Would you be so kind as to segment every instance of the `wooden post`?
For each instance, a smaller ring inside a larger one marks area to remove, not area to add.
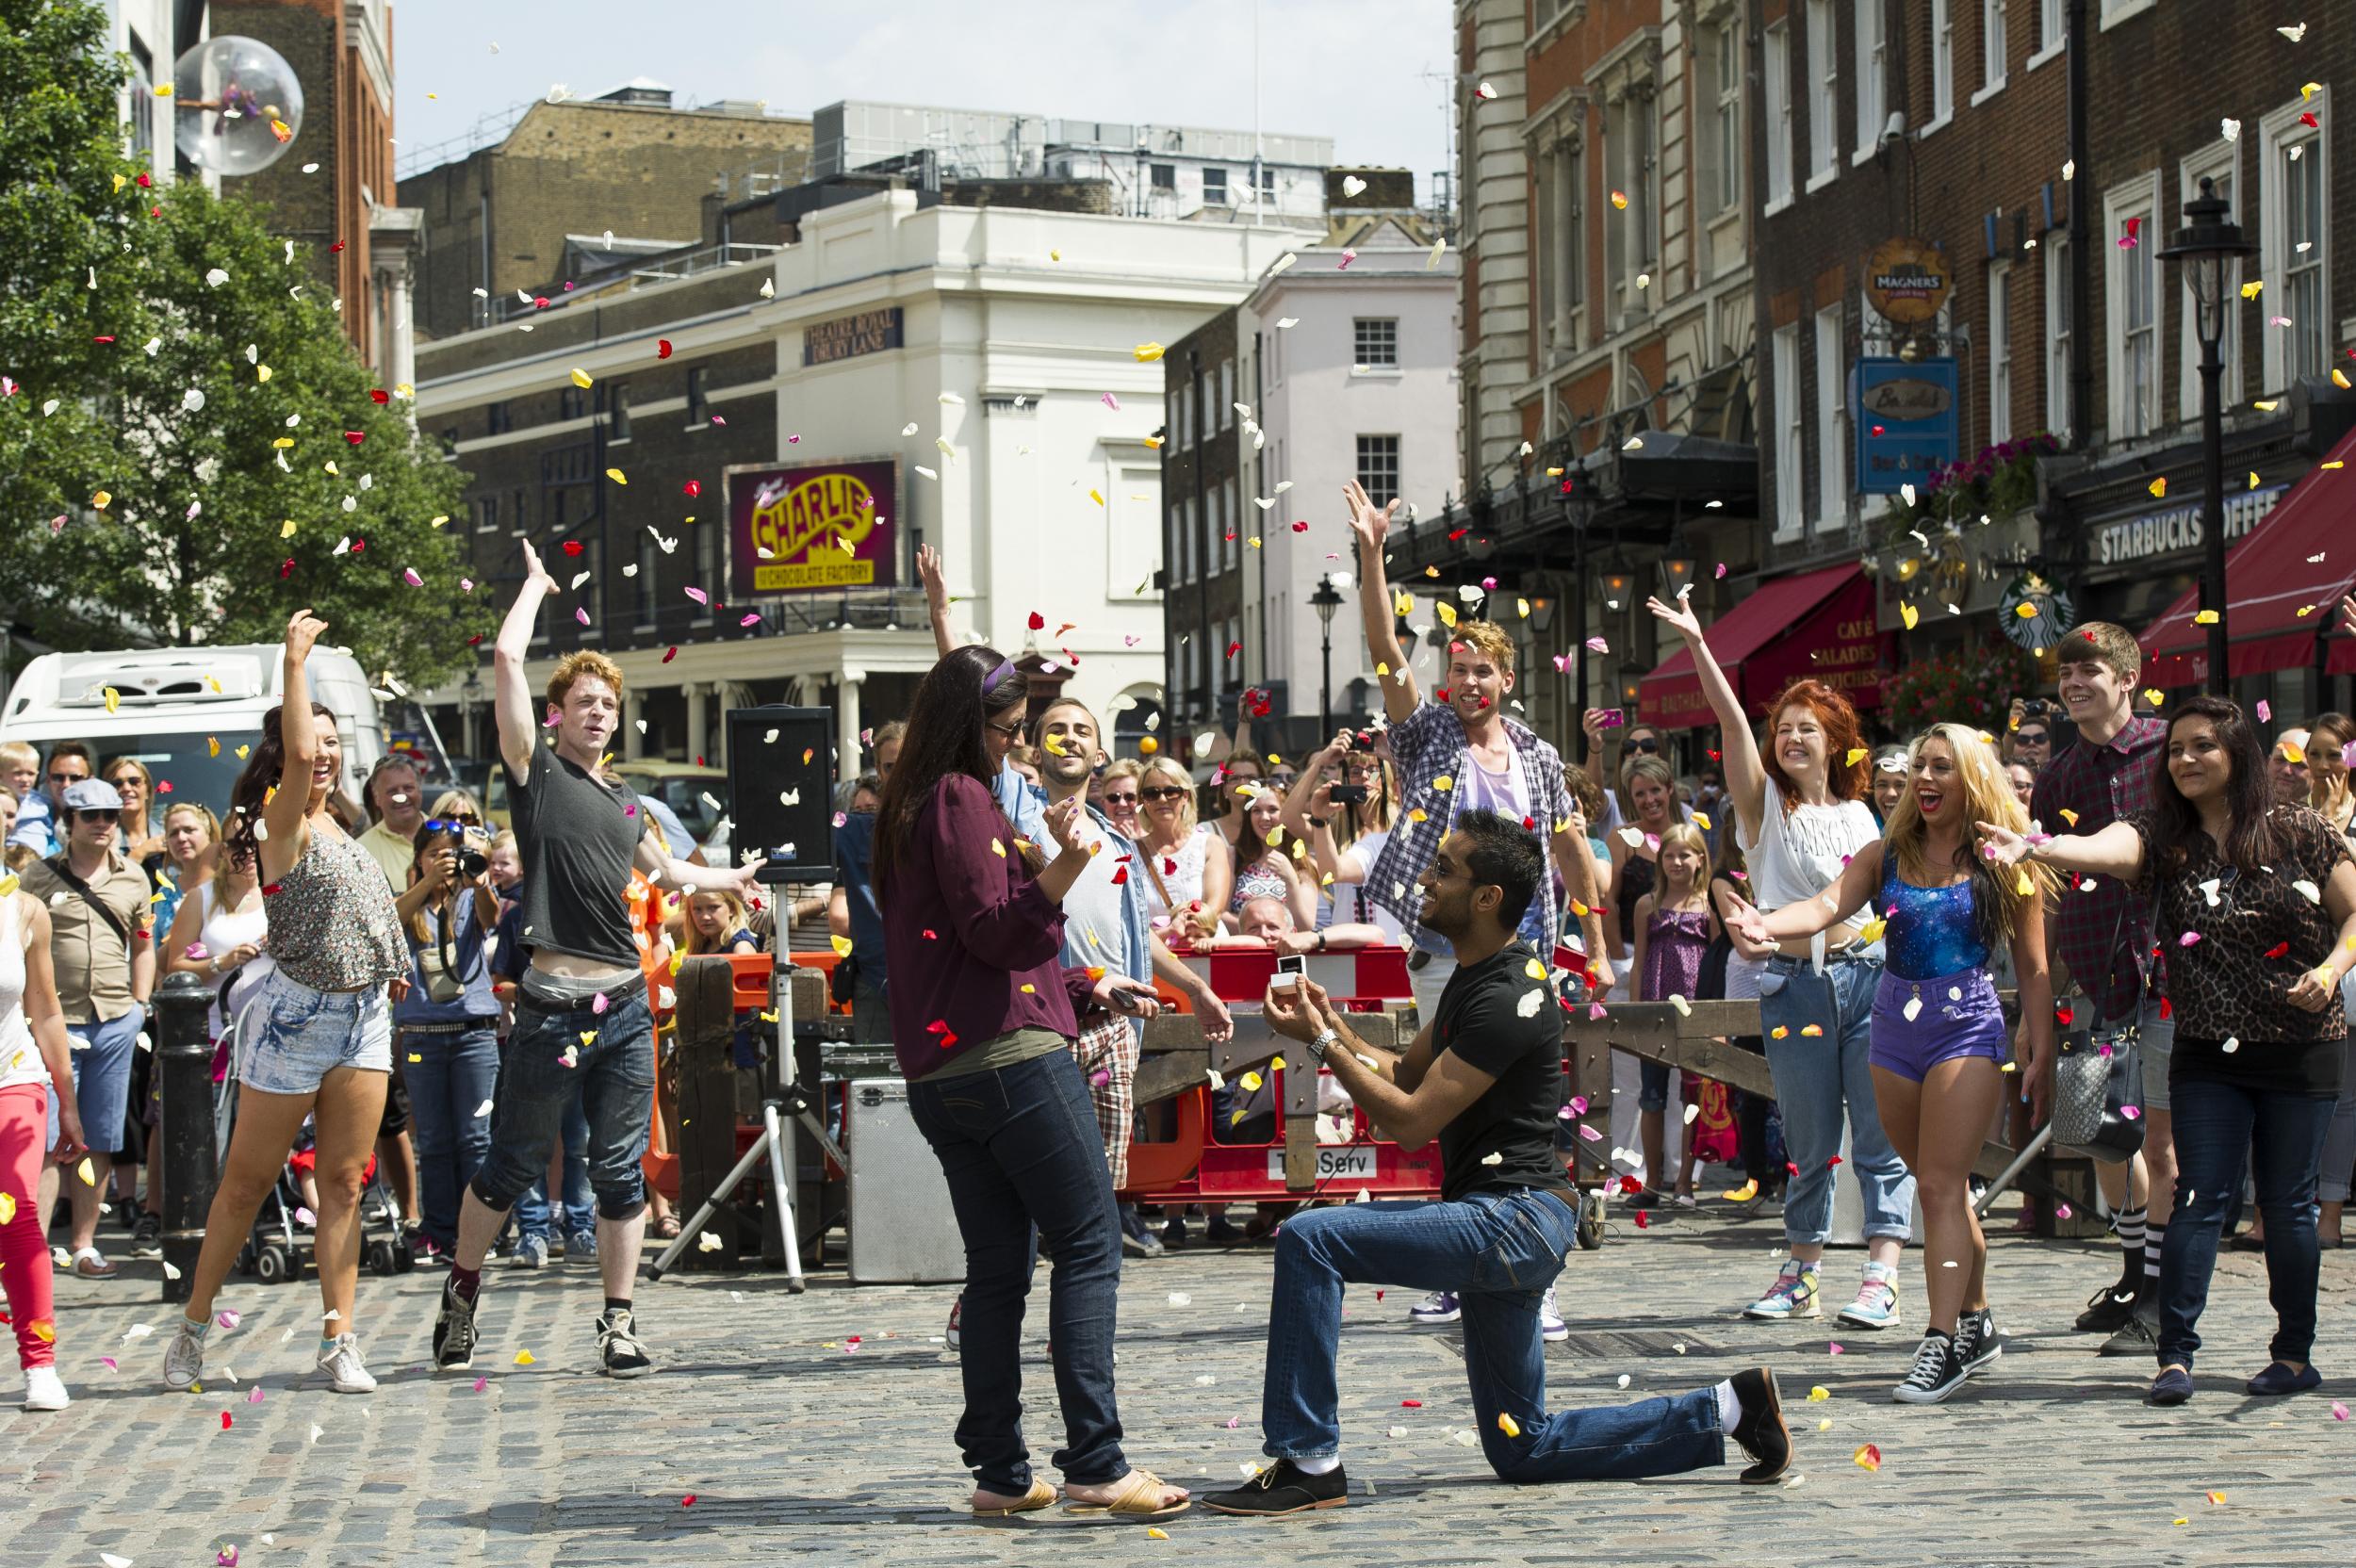
[[[695,1213],[723,1181],[736,1161],[736,1075],[731,1054],[735,1024],[732,975],[728,959],[717,955],[688,957],[675,978],[674,1061],[679,1086],[680,1210],[683,1216]],[[681,1266],[693,1271],[737,1269],[744,1248],[732,1209],[725,1205],[713,1217],[709,1228],[721,1244],[714,1251],[693,1244],[682,1256]]]

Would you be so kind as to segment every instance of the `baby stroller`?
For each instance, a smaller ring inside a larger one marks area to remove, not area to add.
[[[291,1152],[238,1252],[236,1266],[239,1273],[271,1284],[291,1282],[316,1266],[314,1220],[303,1198],[303,1183],[315,1163],[306,1119],[303,1144]],[[238,1097],[237,1061],[241,1039],[261,1026],[262,987],[254,984],[233,1010],[229,988],[238,975],[223,982],[221,998],[223,1025],[216,1054],[215,1116],[217,1162],[225,1161]],[[401,1230],[399,1206],[370,1155],[361,1198],[362,1258],[372,1274],[386,1276],[412,1271],[416,1261]]]

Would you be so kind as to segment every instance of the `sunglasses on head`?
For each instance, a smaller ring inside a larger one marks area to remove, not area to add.
[[[429,819],[422,825],[423,830],[428,833],[461,832],[480,825],[480,818],[467,814],[452,818]]]
[[[1156,802],[1185,797],[1189,792],[1184,788],[1172,786],[1145,787],[1140,792],[1143,799]]]

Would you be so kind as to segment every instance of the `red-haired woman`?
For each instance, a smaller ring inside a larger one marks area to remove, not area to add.
[[[1845,1115],[1852,1142],[1846,1160],[1862,1194],[1868,1259],[1857,1297],[1838,1315],[1846,1326],[1876,1330],[1899,1324],[1896,1264],[1910,1229],[1915,1182],[1882,1129],[1869,1059],[1869,1030],[1885,953],[1878,935],[1864,940],[1865,910],[1816,936],[1759,949],[1730,931],[1740,952],[1767,960],[1759,978],[1761,1023],[1792,1166],[1783,1209],[1789,1253],[1773,1286],[1744,1315],[1764,1320],[1820,1317],[1818,1272],[1831,1220]],[[1857,716],[1850,701],[1821,682],[1804,678],[1788,685],[1768,709],[1769,747],[1763,758],[1740,699],[1711,653],[1691,608],[1653,599],[1647,608],[1682,636],[1722,728],[1726,782],[1739,842],[1748,859],[1751,899],[1765,913],[1825,894],[1854,854],[1880,837],[1868,799],[1868,776]]]

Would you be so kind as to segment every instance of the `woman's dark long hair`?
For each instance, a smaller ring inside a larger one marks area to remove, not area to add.
[[[901,754],[883,791],[874,834],[870,879],[879,905],[886,902],[901,858],[909,846],[918,818],[942,779],[960,773],[989,786],[994,777],[982,728],[986,718],[1005,722],[1008,713],[1019,712],[1028,697],[1028,681],[1001,653],[977,644],[955,649],[937,662],[922,680],[911,702]],[[1036,849],[1024,855],[1035,870],[1039,862]],[[1011,850],[1016,833],[1009,824],[1006,834]]]
[[[2237,702],[2204,694],[2179,702],[2168,714],[2168,738],[2171,744],[2177,725],[2195,718],[2210,721],[2232,769],[2226,791],[2229,820],[2225,843],[2217,845],[2218,855],[2244,874],[2258,875],[2276,857],[2276,840],[2269,822],[2274,804],[2265,748]],[[2194,836],[2203,833],[2196,808],[2180,792],[2168,769],[2168,751],[2165,745],[2154,764],[2152,847],[2160,866],[2172,870],[2185,863]]]
[[[224,851],[233,855],[241,848],[254,853],[257,876],[259,873],[258,840],[254,829],[261,818],[268,793],[280,783],[286,760],[282,706],[270,709],[263,719],[261,734],[233,789],[224,839]],[[333,711],[316,700],[310,706],[313,716],[335,721]]]

